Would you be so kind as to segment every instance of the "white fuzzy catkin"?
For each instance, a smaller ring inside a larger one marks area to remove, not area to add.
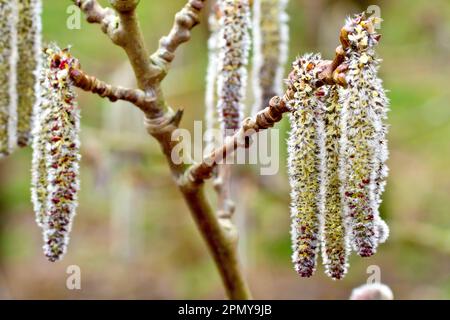
[[[378,36],[373,29],[373,21],[364,19],[363,14],[347,19],[345,28],[348,33],[349,46],[346,50],[346,62],[349,66],[346,78],[349,87],[341,90],[342,116],[342,126],[346,133],[341,145],[343,159],[342,172],[342,178],[344,182],[344,196],[348,221],[352,229],[352,244],[355,251],[360,255],[366,257],[374,254],[383,232],[383,239],[388,233],[378,213],[381,196],[387,175],[387,168],[385,163],[388,157],[386,136],[387,128],[385,121],[387,117],[388,102],[377,75],[379,61],[376,57],[374,49],[378,42]]]
[[[321,207],[322,226],[321,235],[321,247],[323,263],[325,267],[326,274],[334,279],[342,279],[346,274],[348,267],[348,258],[350,251],[348,235],[349,231],[345,222],[345,218],[343,208],[342,183],[340,177],[340,142],[342,134],[341,123],[341,111],[342,107],[339,103],[338,87],[331,86],[325,99],[324,109],[322,114],[324,142],[321,157],[321,198],[322,196]]]
[[[307,54],[293,62],[293,70],[290,75],[289,85],[294,92],[293,99],[288,102],[293,111],[290,115],[291,130],[288,142],[288,172],[291,189],[291,234],[293,253],[292,258],[295,269],[301,277],[311,277],[316,269],[317,257],[319,253],[321,221],[320,210],[322,198],[321,191],[321,171],[323,171],[321,157],[324,153],[323,124],[321,117],[321,111],[324,107],[322,99],[323,93],[322,89],[315,89],[315,85],[311,81],[315,79],[313,73],[316,66],[321,60],[320,54]]]
[[[17,110],[18,114],[17,133],[17,144],[22,147],[29,145],[31,138],[31,129],[33,121],[33,111],[38,104],[39,94],[39,73],[41,49],[41,6],[42,8],[41,0],[19,0],[19,18],[17,26],[18,34],[18,48],[17,81],[18,103]]]
[[[249,0],[219,0],[220,19],[219,22],[220,27],[219,36],[219,57],[217,87],[218,100],[217,107],[222,130],[227,136],[234,130],[239,128],[243,113],[247,75],[246,67],[248,63],[248,57],[250,42],[249,34],[250,20]]]
[[[0,0],[0,158],[10,154],[14,148],[17,138],[17,98],[16,85],[17,79],[16,75],[17,55],[17,31],[18,7],[17,0]]]
[[[216,100],[217,96],[216,87],[218,73],[219,57],[219,21],[216,12],[212,12],[209,17],[209,22],[210,36],[208,42],[208,63],[206,79],[205,101],[206,111],[205,117],[206,129],[208,136],[206,140],[206,149],[210,150],[215,146],[214,141],[213,131],[217,129],[218,121],[216,106]]]
[[[75,98],[75,94],[69,76],[70,69],[77,63],[67,50],[61,50],[52,44],[45,52],[41,81],[42,89],[42,98],[36,114],[33,145],[32,192],[32,198],[36,214],[36,220],[43,229],[44,245],[44,253],[50,261],[56,261],[62,258],[66,251],[73,218],[75,214],[77,205],[77,193],[79,189],[79,166],[80,156],[79,147],[80,113]]]
[[[282,94],[282,88],[284,72],[284,66],[287,60],[289,32],[288,27],[288,16],[286,12],[286,7],[289,0],[255,0],[253,4],[253,88],[255,99],[252,115],[267,107],[271,97]]]

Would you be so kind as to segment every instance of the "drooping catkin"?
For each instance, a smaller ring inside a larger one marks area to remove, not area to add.
[[[348,35],[349,44],[345,52],[348,69],[346,80],[348,84],[348,88],[342,90],[341,98],[343,127],[346,133],[341,148],[344,160],[343,165],[344,195],[348,219],[352,229],[352,245],[358,254],[365,257],[373,255],[379,242],[378,235],[380,228],[384,228],[378,213],[379,205],[387,174],[386,160],[388,155],[386,137],[387,128],[385,124],[388,102],[377,75],[379,61],[376,57],[374,49],[378,42],[379,37],[373,27],[374,20],[365,20],[364,15],[358,15],[347,20],[345,28]]]
[[[205,117],[206,131],[209,135],[206,140],[206,148],[211,149],[214,145],[213,129],[217,129],[218,121],[216,106],[217,91],[216,93],[217,85],[218,68],[219,60],[219,24],[217,12],[213,11],[209,17],[209,22],[210,36],[208,42],[208,63],[206,79],[205,101],[206,111]]]
[[[31,133],[33,110],[38,101],[39,95],[39,72],[41,48],[41,0],[19,0],[19,18],[17,27],[18,33],[18,52],[17,75],[18,109],[17,140],[17,144],[22,147],[29,145],[31,138]]]
[[[315,66],[321,61],[320,54],[307,54],[293,62],[293,70],[289,77],[289,85],[295,93],[293,99],[288,102],[293,110],[290,115],[291,130],[288,142],[288,171],[291,190],[291,235],[293,250],[292,258],[295,269],[301,277],[311,277],[316,269],[316,264],[319,248],[321,218],[320,213],[321,189],[320,184],[321,158],[324,146],[323,133],[323,123],[321,117],[321,111],[324,107],[322,102],[323,88],[317,90],[311,82],[314,78],[313,74]]]
[[[249,0],[219,0],[219,8],[221,16],[219,22],[220,27],[219,36],[219,60],[217,86],[218,102],[217,107],[222,131],[227,134],[226,131],[236,130],[240,125],[243,112],[243,103],[245,96],[245,92],[247,77],[247,72],[246,68],[248,61],[248,55],[250,43],[249,34],[250,21]]]
[[[17,97],[16,86],[17,78],[16,74],[17,54],[17,33],[18,5],[17,0],[0,0],[0,158],[11,153],[16,143],[17,135]]]
[[[41,83],[42,87],[42,97],[35,122],[35,136],[33,144],[34,149],[32,191],[37,223],[42,226],[44,239],[44,252],[49,261],[56,261],[62,258],[66,251],[72,222],[77,206],[77,193],[79,189],[79,165],[80,157],[79,146],[80,115],[69,76],[70,69],[77,63],[67,50],[61,50],[53,44],[49,47],[45,49],[45,59],[43,66]]]
[[[341,279],[345,276],[348,266],[348,258],[350,251],[348,240],[348,232],[343,211],[342,183],[340,179],[340,140],[342,135],[341,124],[341,111],[342,107],[339,103],[338,87],[332,85],[327,95],[322,117],[324,124],[324,154],[321,158],[323,162],[321,174],[321,194],[322,198],[321,205],[321,215],[323,220],[321,234],[321,249],[323,262],[327,275],[335,279]]]
[[[289,17],[286,13],[286,7],[289,0],[255,0],[253,5],[253,90],[255,97],[255,101],[252,112],[254,114],[268,106],[269,100],[276,95],[281,95],[282,91],[282,83],[284,74],[284,66],[286,62],[288,50],[288,40],[289,34],[287,22]]]

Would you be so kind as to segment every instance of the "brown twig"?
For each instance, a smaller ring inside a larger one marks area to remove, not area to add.
[[[152,54],[151,59],[152,63],[159,68],[152,74],[152,78],[155,81],[161,81],[167,73],[168,67],[175,57],[175,52],[179,45],[189,40],[191,36],[191,29],[199,23],[200,13],[204,6],[206,0],[189,0],[185,6],[175,15],[175,20],[171,30],[168,35],[161,38],[159,42],[159,47],[156,52]]]
[[[84,13],[86,15],[86,19],[89,23],[100,24],[102,30],[113,42],[117,44],[119,40],[119,26],[118,22],[117,17],[114,12],[111,8],[105,8],[100,5],[96,0],[72,0]]]
[[[119,86],[113,86],[85,73],[80,69],[70,69],[70,76],[74,85],[85,91],[91,92],[100,96],[108,98],[112,102],[119,100],[127,101],[137,106],[142,110],[146,110],[146,107],[155,100],[155,97],[148,94],[144,91],[139,89],[124,88]]]

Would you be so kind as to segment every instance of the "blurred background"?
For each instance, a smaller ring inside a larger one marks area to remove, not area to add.
[[[450,2],[446,0],[346,1],[316,0],[291,0],[288,11],[290,16],[290,61],[304,52],[319,51],[330,60],[338,43],[338,33],[347,15],[360,12],[372,4],[380,5],[383,20],[379,53],[384,60],[380,73],[391,100],[390,125],[390,174],[382,208],[382,215],[390,225],[391,236],[374,257],[362,259],[352,254],[349,272],[345,279],[337,282],[326,277],[321,266],[312,279],[300,279],[293,269],[290,258],[289,186],[285,170],[286,156],[284,145],[289,124],[285,118],[280,124],[280,170],[278,174],[261,179],[255,166],[239,166],[240,186],[235,199],[238,204],[236,222],[240,229],[242,259],[254,297],[260,299],[347,299],[353,287],[364,284],[368,277],[367,268],[372,265],[380,266],[381,281],[389,285],[398,299],[450,299],[450,89]],[[112,104],[92,95],[80,91],[78,100],[82,110],[82,180],[78,212],[73,227],[68,253],[62,262],[49,263],[43,255],[40,229],[36,226],[30,199],[31,149],[20,150],[0,162],[0,298],[69,299],[93,298],[142,299],[175,299],[224,298],[224,293],[219,276],[187,209],[170,177],[168,169],[156,142],[144,132],[141,114],[125,103]],[[124,53],[104,36],[98,26],[87,24],[81,16],[81,30],[69,30],[66,26],[70,1],[44,0],[44,41],[55,41],[61,46],[72,45],[72,53],[79,58],[85,71],[115,84],[133,86],[133,79]],[[192,129],[194,120],[202,120],[207,58],[207,9],[200,26],[194,29],[192,40],[179,49],[171,71],[163,86],[170,106],[186,110],[181,127]],[[154,52],[159,38],[170,30],[174,14],[184,5],[185,0],[155,1],[142,0],[138,10],[149,50]],[[68,290],[66,268],[77,264],[81,269],[81,290]],[[210,198],[214,200],[215,196],[210,187]]]

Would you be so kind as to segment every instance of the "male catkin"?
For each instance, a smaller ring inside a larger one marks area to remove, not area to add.
[[[250,12],[248,0],[219,0],[219,8],[221,17],[219,21],[220,28],[219,35],[219,60],[217,86],[218,102],[217,107],[222,131],[227,135],[232,134],[225,132],[238,129],[241,121],[244,107],[243,105],[247,78],[247,72],[246,68],[248,61],[248,55],[250,43],[249,33],[250,21]]]
[[[17,0],[0,0],[0,158],[10,154],[14,148],[17,138],[17,93],[16,89],[17,41],[17,32],[18,4]]]
[[[75,99],[75,95],[69,75],[72,68],[76,66],[77,62],[67,50],[61,50],[53,44],[45,50],[45,58],[41,80],[42,88],[42,97],[35,128],[36,136],[33,144],[34,148],[33,171],[33,196],[38,224],[43,227],[44,243],[44,253],[50,261],[60,260],[66,251],[72,222],[77,206],[77,193],[79,189],[79,166],[80,156],[79,147],[80,113]]]
[[[255,97],[255,101],[252,112],[254,114],[266,107],[273,96],[282,94],[282,84],[284,73],[284,66],[287,60],[289,31],[287,26],[288,18],[286,11],[288,0],[255,0],[253,5],[253,90]]]
[[[295,61],[289,79],[289,85],[294,91],[294,97],[288,102],[293,110],[290,116],[291,130],[288,142],[288,171],[291,188],[291,234],[293,250],[292,258],[295,269],[301,277],[311,277],[316,269],[316,263],[319,249],[320,231],[320,180],[321,152],[323,152],[323,122],[320,116],[321,111],[324,107],[322,98],[323,94],[322,89],[316,89],[311,82],[314,78],[314,69],[321,60],[320,54],[307,54]]]
[[[375,56],[374,47],[378,44],[379,37],[374,28],[372,19],[366,20],[364,15],[358,15],[347,20],[345,28],[349,44],[345,51],[348,70],[346,78],[349,87],[342,90],[341,99],[342,107],[342,124],[346,135],[341,146],[344,159],[343,171],[342,175],[345,185],[344,195],[348,219],[352,229],[352,244],[356,252],[362,256],[369,256],[373,255],[380,240],[378,235],[385,224],[380,221],[378,210],[387,175],[387,168],[385,163],[388,158],[386,136],[387,128],[385,124],[388,102],[377,75],[379,61]],[[384,237],[388,231],[382,231]]]
[[[19,0],[19,18],[17,27],[18,33],[18,52],[17,75],[18,109],[17,142],[19,146],[26,146],[30,143],[33,112],[35,105],[37,105],[39,96],[39,74],[41,47],[41,0]]]
[[[321,244],[322,257],[327,275],[335,279],[340,279],[344,277],[347,271],[348,265],[348,258],[350,251],[348,240],[348,232],[343,211],[342,183],[340,177],[340,167],[341,163],[340,152],[340,142],[342,134],[341,125],[341,111],[342,107],[339,103],[339,96],[337,86],[331,86],[327,95],[322,116],[324,124],[324,150],[321,159],[322,163],[321,180],[321,215],[322,219]]]

